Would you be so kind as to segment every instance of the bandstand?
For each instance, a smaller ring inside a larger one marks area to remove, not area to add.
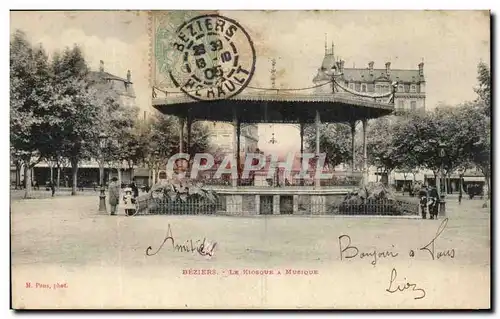
[[[208,101],[199,101],[181,93],[158,92],[158,96],[153,99],[153,106],[163,114],[174,115],[179,118],[180,128],[179,152],[189,153],[191,126],[194,121],[228,122],[233,124],[233,156],[237,163],[237,167],[241,167],[240,150],[240,141],[241,125],[247,123],[267,123],[296,124],[300,131],[300,143],[301,155],[304,151],[304,125],[314,123],[316,130],[316,154],[320,154],[320,123],[347,123],[351,126],[353,159],[350,172],[335,172],[332,181],[315,178],[313,182],[307,183],[293,179],[291,183],[269,183],[266,187],[254,181],[243,180],[239,177],[225,183],[208,183],[220,196],[223,202],[220,212],[230,215],[289,214],[315,214],[320,215],[328,213],[328,207],[342,201],[346,194],[368,180],[367,151],[367,139],[366,132],[368,120],[391,114],[394,110],[393,98],[397,83],[393,83],[391,91],[383,94],[371,95],[354,92],[340,83],[332,75],[332,80],[322,85],[329,85],[332,93],[307,93],[290,90],[247,88],[241,93],[231,98]],[[361,171],[354,171],[355,142],[354,137],[357,122],[362,122],[363,163]],[[187,145],[184,145],[184,128],[187,124]]]

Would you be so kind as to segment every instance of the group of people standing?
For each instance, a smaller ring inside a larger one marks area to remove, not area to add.
[[[427,187],[422,187],[419,192],[420,204],[422,216],[423,220],[427,218],[427,212],[428,210],[431,219],[437,219],[438,212],[439,208],[439,201],[440,201],[438,192],[436,186],[431,185]]]
[[[109,196],[108,197],[110,208],[110,215],[116,215],[118,206],[120,201],[121,185],[118,181],[118,177],[113,177],[108,187]],[[139,189],[136,183],[134,178],[129,186],[132,190],[132,202],[134,202],[139,195]]]

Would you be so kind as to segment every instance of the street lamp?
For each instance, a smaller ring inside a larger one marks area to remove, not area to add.
[[[440,160],[440,171],[441,178],[445,184],[446,183],[446,179],[445,181],[443,171],[444,165],[444,159],[446,155],[445,148],[446,148],[446,144],[444,143],[439,143],[438,147]],[[439,189],[439,193],[441,194],[441,186]],[[446,185],[444,188],[446,189]]]
[[[100,174],[100,192],[99,199],[100,197],[99,204],[99,212],[105,213],[107,212],[106,205],[106,198],[104,184],[104,174]],[[106,147],[107,141],[107,136],[104,132],[99,135],[100,158],[101,165],[104,165],[104,152]]]
[[[466,170],[462,167],[461,166],[458,170],[459,176],[459,204],[461,204],[463,193],[463,178],[465,171]]]
[[[438,148],[439,152],[439,156],[441,160],[441,165],[440,169],[441,173],[440,174],[444,181],[445,184],[446,180],[442,177],[444,177],[443,173],[444,161],[446,154],[445,152],[446,144],[442,143],[439,143]],[[438,194],[439,196],[439,200],[438,200],[440,207],[439,211],[440,215],[444,216],[446,215],[445,200],[446,193],[443,195],[441,195],[441,188],[439,184]],[[445,188],[446,190],[446,184],[445,186],[444,190]]]

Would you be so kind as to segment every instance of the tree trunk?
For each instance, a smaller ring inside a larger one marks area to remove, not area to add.
[[[151,168],[148,167],[148,186],[151,187],[152,185],[152,172]]]
[[[21,175],[22,163],[20,161],[16,161],[16,165],[15,163],[16,169],[16,180],[15,189],[18,189],[21,185]]]
[[[31,176],[32,171],[28,160],[27,162],[29,163],[25,163],[24,166],[24,177],[25,189],[25,193],[24,198],[29,198],[31,197],[32,189],[32,174]]]
[[[73,179],[72,184],[72,188],[71,195],[76,195],[77,193],[77,189],[78,183],[77,183],[78,165],[78,160],[76,159],[72,159],[71,162],[72,175]]]
[[[444,191],[447,196],[448,193],[448,182],[447,173],[445,173],[444,176]]]
[[[54,179],[53,178],[53,167],[51,164],[50,169],[50,181],[52,184]]]
[[[59,165],[57,168],[57,187],[58,191],[60,187],[60,177],[61,169]]]
[[[404,195],[405,190],[407,173],[403,173],[404,182],[403,183],[403,197]]]
[[[118,184],[120,185],[120,188],[122,183],[121,169],[122,168],[118,168],[117,171]]]
[[[490,178],[489,174],[486,174],[485,176],[486,182],[487,188],[488,186],[487,193],[487,199],[490,200],[491,198],[490,199],[491,193],[490,182]]]

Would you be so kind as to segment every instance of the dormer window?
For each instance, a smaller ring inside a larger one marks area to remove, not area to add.
[[[361,92],[367,92],[367,85],[365,84],[361,84]]]
[[[416,91],[416,85],[415,84],[411,84],[410,88],[410,92],[415,93]]]
[[[349,83],[349,89],[354,90],[355,90],[355,84],[353,83]]]
[[[398,92],[404,92],[405,90],[404,89],[404,85],[403,84],[399,84],[398,87]]]

